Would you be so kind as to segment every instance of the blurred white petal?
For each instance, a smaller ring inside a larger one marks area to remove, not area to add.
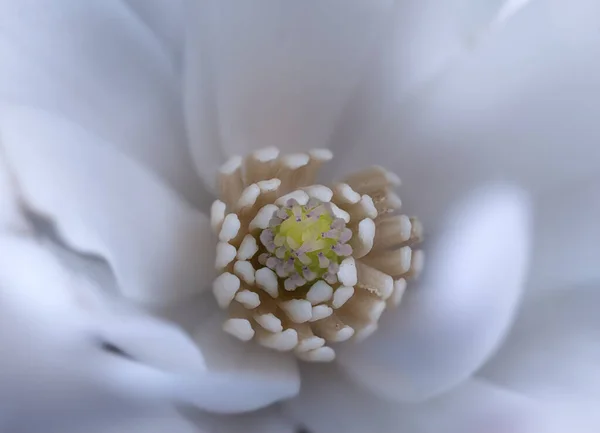
[[[93,292],[98,288],[81,273],[73,272],[60,264],[45,246],[34,239],[23,235],[13,236],[3,234],[0,238],[0,321],[3,331],[0,336],[2,355],[0,359],[0,404],[1,410],[0,425],[3,431],[40,431],[43,424],[48,432],[48,424],[68,430],[69,426],[81,422],[91,423],[108,420],[121,415],[122,408],[131,409],[133,395],[141,399],[130,379],[122,383],[115,383],[107,380],[105,368],[107,361],[133,364],[123,358],[108,353],[101,348],[97,338],[99,334],[95,324],[98,312]],[[170,343],[165,341],[165,348],[180,349]],[[172,349],[171,353],[174,359],[177,355]],[[137,342],[138,348],[145,343]],[[147,399],[158,397],[148,395]]]
[[[14,177],[9,170],[6,161],[1,141],[0,144],[0,230],[27,230],[27,225],[25,219],[19,206],[19,196],[16,185],[14,181]]]
[[[281,414],[278,406],[274,405],[267,408],[246,414],[230,415],[217,415],[188,410],[183,412],[188,419],[204,431],[211,433],[299,433],[292,422]]]
[[[122,421],[116,422],[104,423],[100,426],[90,427],[86,428],[86,433],[217,433],[214,431],[205,429],[198,426],[186,419],[174,410],[163,408],[151,408],[147,411],[141,411],[135,416],[131,416]],[[82,433],[80,429],[61,433]]]
[[[539,407],[535,402],[520,394],[511,392],[493,384],[477,380],[469,380],[448,394],[420,404],[398,404],[383,400],[355,386],[332,365],[324,366],[309,365],[302,369],[303,377],[303,386],[300,396],[284,404],[287,412],[299,422],[303,422],[311,433],[362,433],[366,432],[389,433],[437,433],[441,432],[454,433],[479,433],[493,426],[502,432],[547,431],[526,429],[539,421]]]
[[[255,3],[242,3],[227,0],[199,3],[190,17],[193,21],[188,42],[186,82],[187,114],[192,149],[200,172],[212,182],[218,152],[215,147],[221,144],[227,154],[245,153],[266,146],[275,146],[290,151],[298,151],[327,145],[336,124],[360,79],[370,65],[371,58],[389,28],[393,4],[388,0],[363,1],[303,2],[285,2],[266,0]]]
[[[600,318],[597,313],[600,296],[598,284],[585,287],[568,286],[562,290],[538,292],[524,303],[522,311],[508,339],[491,362],[482,370],[481,374],[508,387],[540,397],[566,402],[581,400],[597,401],[600,397],[600,348],[597,343],[600,336]]]
[[[597,42],[598,17],[600,13],[600,3],[594,0],[576,0],[566,3],[560,0],[541,0],[531,2],[464,52],[436,79],[404,98],[393,89],[398,76],[389,62],[371,78],[371,87],[364,89],[363,98],[352,102],[356,109],[353,116],[343,121],[343,131],[336,135],[335,147],[343,149],[347,156],[338,164],[347,170],[366,163],[384,163],[404,180],[403,201],[411,211],[423,218],[426,228],[436,226],[439,213],[467,187],[488,180],[512,180],[532,189],[555,187],[572,179],[583,178],[596,170],[600,155],[600,130],[597,126],[600,100],[590,96],[600,92],[600,46]],[[394,58],[391,49],[382,55]]]
[[[339,361],[354,378],[368,388],[389,398],[399,400],[422,400],[445,391],[471,376],[499,346],[512,321],[522,292],[528,264],[530,239],[528,202],[520,191],[510,187],[498,186],[485,188],[472,194],[463,203],[458,203],[447,219],[447,226],[429,251],[430,255],[422,284],[418,287],[409,288],[398,310],[382,318],[380,329],[362,344],[341,346]]]
[[[210,377],[206,383],[211,383],[211,388],[220,390],[211,394],[214,407],[208,409],[215,412],[226,413],[245,412],[261,408],[278,401],[295,396],[300,389],[300,378],[295,357],[291,354],[285,354],[266,349],[254,344],[244,344],[222,331],[223,318],[218,309],[214,300],[211,300],[213,314],[194,332],[194,337],[203,352]]]
[[[507,0],[451,0],[440,3],[435,0],[422,0],[417,2],[398,2],[392,39],[394,60],[393,66],[396,77],[395,89],[400,95],[413,91],[444,71],[457,56],[466,51],[480,38],[484,36]]]
[[[141,301],[158,302],[169,301],[201,291],[210,281],[212,266],[212,244],[209,224],[205,216],[189,208],[184,201],[143,168],[79,126],[41,111],[25,109],[5,111],[0,123],[3,143],[12,169],[16,175],[24,196],[32,208],[50,217],[57,225],[60,232],[71,245],[85,252],[93,252],[106,259],[114,269],[121,291],[127,296]]]
[[[568,183],[549,189],[536,197],[535,240],[531,276],[529,283],[532,289],[568,289],[575,286],[600,284],[600,176],[596,175],[581,181]]]
[[[0,98],[4,102],[28,105],[62,115],[89,130],[107,142],[146,164],[192,201],[198,201],[197,192],[198,179],[189,158],[182,112],[180,81],[171,59],[172,55],[156,33],[158,26],[147,24],[156,14],[147,3],[143,9],[137,8],[139,15],[124,2],[117,0],[108,0],[99,2],[26,0],[16,2],[6,1],[0,2],[0,56],[2,63],[0,74]],[[176,5],[172,5],[170,13],[176,14]]]
[[[173,63],[177,69],[181,67],[185,35],[186,31],[185,24],[186,3],[185,0],[124,0],[138,15],[145,25],[149,27],[164,47]]]

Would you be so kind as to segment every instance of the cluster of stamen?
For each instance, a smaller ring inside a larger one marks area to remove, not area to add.
[[[347,228],[344,220],[335,216],[330,202],[324,203],[315,198],[309,198],[307,205],[302,205],[294,198],[290,198],[284,206],[274,212],[269,222],[269,227],[261,232],[260,241],[267,251],[258,256],[259,263],[275,271],[278,277],[284,279],[283,285],[285,290],[292,291],[320,278],[331,284],[337,283],[337,273],[342,258],[351,256],[352,248],[348,243],[352,236],[352,231]]]
[[[419,273],[423,264],[423,252],[412,249],[422,238],[422,229],[418,220],[396,213],[402,203],[392,190],[399,182],[398,178],[381,167],[373,167],[348,177],[344,182],[334,184],[331,188],[313,183],[320,165],[332,158],[329,151],[321,150],[281,157],[276,149],[269,148],[258,151],[246,158],[233,157],[220,169],[219,182],[222,199],[213,204],[211,217],[213,228],[219,238],[215,264],[220,274],[214,282],[213,291],[220,306],[229,310],[230,317],[224,324],[224,330],[244,342],[255,338],[260,345],[281,351],[293,350],[299,358],[309,361],[331,361],[336,353],[327,343],[339,343],[350,339],[361,340],[376,330],[379,317],[387,307],[399,304],[406,285],[406,279]]]

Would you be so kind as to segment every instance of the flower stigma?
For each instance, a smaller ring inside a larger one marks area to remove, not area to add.
[[[418,275],[423,267],[423,252],[414,248],[422,239],[422,226],[418,220],[399,213],[401,202],[393,190],[400,182],[397,176],[378,166],[367,168],[329,186],[315,183],[320,166],[332,158],[331,151],[318,148],[305,154],[280,155],[276,148],[265,148],[245,157],[233,156],[219,170],[220,199],[214,202],[211,211],[211,225],[218,238],[215,265],[219,273],[213,284],[213,292],[220,307],[228,310],[229,316],[222,327],[226,332],[243,341],[256,340],[260,345],[279,351],[294,351],[298,358],[307,361],[326,362],[335,359],[334,345],[349,340],[360,341],[373,333],[384,310],[398,305],[406,288],[407,280]]]

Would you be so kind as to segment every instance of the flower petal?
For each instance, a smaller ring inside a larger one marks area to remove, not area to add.
[[[339,360],[352,377],[368,388],[389,398],[401,401],[425,399],[445,391],[464,380],[480,367],[497,348],[510,325],[523,288],[528,262],[529,244],[528,203],[519,191],[509,187],[496,186],[473,193],[466,202],[458,205],[448,220],[448,225],[431,251],[422,286],[408,290],[398,312],[391,312],[382,320],[380,329],[362,344],[341,346]]]
[[[213,412],[230,413],[252,411],[269,405],[275,402],[295,396],[299,392],[300,378],[295,359],[292,355],[275,352],[251,343],[243,343],[231,337],[222,330],[224,318],[212,299],[213,313],[197,330],[194,335],[205,356],[208,372],[205,384],[212,390],[212,407],[204,407]]]
[[[107,349],[107,343],[115,345],[98,331],[125,319],[121,316],[110,314],[98,300],[100,289],[76,261],[76,270],[65,267],[64,263],[73,263],[63,254],[60,263],[52,253],[56,251],[32,236],[21,234],[14,236],[3,233],[0,238],[0,321],[3,331],[0,336],[3,354],[0,358],[0,405],[2,412],[0,427],[7,431],[46,431],[39,426],[49,423],[59,431],[65,431],[75,424],[105,422],[119,415],[123,405],[153,402],[162,397],[162,375],[158,373],[148,374],[147,363],[175,372],[188,371],[198,365],[203,372],[202,358],[193,342],[168,325],[139,314],[127,316],[126,323],[132,324],[137,321],[137,339],[121,346],[121,350],[138,357],[136,363]],[[114,373],[117,364],[129,373],[116,382]],[[121,327],[110,333],[109,337],[124,333]]]
[[[0,230],[27,230],[27,224],[19,206],[19,195],[12,175],[6,163],[4,152],[0,142]]]
[[[600,283],[600,268],[599,264],[600,252],[600,197],[598,193],[600,189],[600,175],[582,181],[565,184],[555,188],[551,188],[536,197],[537,208],[535,225],[536,231],[530,285],[533,289],[569,289],[575,286],[586,286]]]
[[[171,60],[178,70],[181,65],[184,44],[185,28],[185,6],[183,0],[124,0],[138,15],[141,19],[153,32],[170,55]]]
[[[518,319],[506,342],[488,365],[483,368],[481,375],[511,388],[537,397],[566,402],[573,401],[597,401],[600,396],[600,349],[596,343],[600,337],[600,318],[596,312],[600,296],[598,284],[587,286],[567,286],[560,290],[538,291],[524,303]]]
[[[0,7],[0,56],[2,63],[0,74],[0,96],[4,102],[23,104],[60,114],[91,131],[114,146],[146,164],[194,203],[198,201],[196,188],[199,182],[189,158],[184,127],[179,77],[173,65],[170,52],[146,23],[150,18],[149,4],[140,16],[121,1],[83,2],[76,0],[61,0],[48,3],[42,0],[30,0],[23,2],[1,2]]]
[[[124,420],[120,420],[107,423],[105,422],[100,426],[96,425],[86,428],[86,432],[93,433],[212,433],[211,431],[203,429],[183,417],[173,409],[162,407],[153,407],[146,410],[130,414]]]
[[[201,174],[215,173],[214,158],[219,153],[212,149],[206,158],[207,147],[220,142],[226,154],[246,153],[257,148],[272,146],[294,151],[326,146],[337,121],[369,63],[371,56],[383,39],[393,5],[390,0],[330,2],[293,2],[265,1],[258,4],[227,1],[198,3],[193,14],[187,55],[188,75],[186,94],[189,98],[187,118],[193,152]],[[217,130],[212,130],[211,122],[216,122]]]
[[[373,85],[357,103],[358,107],[354,116],[343,121],[344,133],[336,137],[336,145],[348,155],[333,162],[348,171],[366,163],[384,163],[395,171],[408,185],[402,199],[414,212],[423,217],[426,226],[432,227],[438,214],[467,187],[485,180],[510,180],[534,189],[552,187],[597,171],[597,162],[600,158],[600,132],[596,120],[600,111],[600,99],[589,96],[600,92],[600,45],[596,42],[600,3],[593,0],[576,0],[566,3],[560,0],[530,1],[501,26],[497,26],[457,58],[438,77],[404,98],[395,89],[397,76],[388,64],[381,74],[373,77]],[[394,57],[393,51],[387,51],[387,57]],[[367,116],[368,123],[360,121]]]
[[[189,410],[183,411],[187,418],[204,431],[212,433],[298,433],[292,422],[281,414],[278,406],[271,406],[264,409],[245,414],[231,415],[218,415]]]
[[[106,259],[113,268],[121,290],[127,296],[140,301],[159,302],[170,301],[202,290],[211,277],[212,253],[209,224],[205,216],[192,210],[176,195],[144,169],[83,129],[67,121],[37,110],[19,109],[4,112],[0,125],[3,143],[11,166],[29,206],[51,218],[68,243],[81,251],[95,253]]]
[[[442,72],[452,61],[486,34],[506,0],[494,0],[482,2],[477,0],[450,0],[441,4],[433,0],[427,0],[416,2],[399,2],[396,13],[393,40],[395,74],[397,75],[396,88],[400,94],[405,94],[424,84]]]
[[[307,429],[313,433],[362,433],[366,432],[389,433],[399,432],[408,433],[438,433],[443,431],[453,433],[476,433],[484,431],[492,426],[503,432],[544,431],[548,430],[527,430],[538,421],[539,409],[535,402],[521,395],[507,391],[493,384],[475,380],[467,381],[448,394],[417,405],[413,403],[398,404],[383,400],[354,385],[331,365],[327,366],[317,366],[311,365],[303,368],[303,386],[299,397],[284,403],[287,412],[296,420],[305,424]]]

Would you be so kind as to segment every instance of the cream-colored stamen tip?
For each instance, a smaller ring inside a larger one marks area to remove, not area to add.
[[[224,331],[242,341],[253,340],[265,347],[278,351],[293,351],[299,359],[312,362],[330,362],[336,358],[332,343],[346,344],[366,338],[376,331],[380,317],[400,303],[409,280],[421,273],[424,262],[423,252],[414,248],[422,239],[423,229],[418,219],[398,213],[402,202],[393,190],[401,184],[398,176],[378,166],[351,174],[341,182],[325,185],[315,183],[319,168],[334,157],[328,149],[317,149],[304,153],[281,155],[278,149],[270,147],[256,151],[246,158],[232,157],[218,172],[220,198],[211,207],[211,226],[218,240],[215,249],[215,266],[220,274],[213,283],[213,293],[220,307],[229,310],[231,316],[223,324]]]

